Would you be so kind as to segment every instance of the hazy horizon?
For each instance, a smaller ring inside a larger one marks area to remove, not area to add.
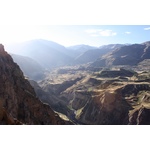
[[[0,28],[0,43],[5,44],[18,43],[31,40],[38,39],[42,39],[52,41],[57,43],[66,47],[77,45],[81,45],[81,44],[99,47],[99,46],[103,45],[112,44],[124,44],[128,43],[132,44],[137,43],[142,43],[150,40],[150,25],[41,25],[37,26],[4,26]]]

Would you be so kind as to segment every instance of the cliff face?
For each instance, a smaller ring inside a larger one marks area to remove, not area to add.
[[[35,93],[34,90],[30,84],[24,77],[22,72],[17,64],[13,62],[13,60],[9,54],[5,51],[3,45],[0,45],[0,97],[0,104],[1,102],[0,109],[1,109],[0,114],[0,123],[3,124],[55,124],[68,124],[70,123],[63,120],[56,114],[53,111],[49,106],[44,104],[37,98]]]

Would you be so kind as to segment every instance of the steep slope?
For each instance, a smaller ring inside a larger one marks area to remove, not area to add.
[[[3,45],[0,45],[0,77],[1,75],[0,82],[0,86],[2,87],[0,90],[0,101],[1,105],[0,106],[1,110],[0,115],[0,123],[3,124],[17,124],[21,123],[26,124],[68,124],[71,122],[67,122],[61,119],[58,115],[54,113],[50,106],[44,104],[37,98],[35,93],[34,90],[30,84],[24,77],[22,72],[17,64],[13,62],[13,60],[9,54],[5,51]]]
[[[63,100],[59,98],[58,94],[57,94],[49,87],[47,87],[47,90],[45,90],[38,85],[38,83],[32,80],[29,81],[32,86],[35,90],[37,96],[42,102],[47,104],[50,105],[53,110],[58,114],[60,114],[64,116],[64,115],[69,119],[67,120],[71,120],[72,122],[72,118],[70,117],[72,113],[70,109],[67,106],[67,102],[63,101],[61,101]]]
[[[8,45],[7,44],[6,49],[8,52],[16,54],[30,57],[35,60],[41,65],[45,68],[51,68],[64,65],[70,63],[71,59],[70,56],[67,55],[67,51],[68,51],[65,47],[61,45],[51,41],[44,40],[38,39],[40,40],[33,40],[17,44],[12,45]]]
[[[25,75],[31,79],[36,80],[40,80],[44,78],[45,77],[44,72],[45,70],[41,65],[31,58],[24,56],[14,54],[10,54],[14,61],[15,62],[17,63],[23,72],[24,74]]]
[[[37,83],[41,86],[36,85],[36,83],[32,81],[30,81],[33,86],[34,87],[37,94],[42,101],[48,103],[53,109],[54,110],[58,112],[62,113],[66,115],[70,118],[72,119],[72,110],[69,109],[68,104],[69,101],[65,98],[61,97],[61,93],[71,86],[75,85],[76,83],[80,82],[85,75],[82,71],[82,73],[71,73],[71,68],[70,71],[68,74],[61,74],[57,72],[58,70],[57,71],[50,74],[45,80],[39,82]]]
[[[138,44],[134,44],[125,46],[118,48],[115,50],[111,52],[96,60],[91,66],[104,66],[121,65],[137,65],[137,64],[145,59],[150,59],[150,46],[147,41],[146,43]]]

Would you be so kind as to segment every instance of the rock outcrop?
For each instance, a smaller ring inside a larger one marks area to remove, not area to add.
[[[13,62],[13,60],[9,54],[4,50],[4,46],[0,44],[0,97],[0,104],[1,102],[0,111],[0,123],[3,124],[73,124],[71,123],[63,120],[51,109],[49,105],[44,104],[37,98],[34,90],[30,84],[28,80],[25,79],[23,74],[19,67],[16,63]]]

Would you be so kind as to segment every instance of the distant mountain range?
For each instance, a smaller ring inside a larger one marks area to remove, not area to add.
[[[97,47],[86,45],[82,44],[80,45],[76,45],[68,47],[67,48],[70,52],[70,57],[71,55],[74,59],[75,58],[87,51],[90,50],[96,49]]]
[[[110,45],[105,45],[98,48],[86,50],[85,52],[81,54],[77,57],[75,58],[74,63],[77,64],[81,64],[95,61],[97,59],[105,54],[106,54],[114,49],[124,46],[123,44],[108,44]]]
[[[10,45],[6,45],[6,50],[9,52],[16,54],[25,56],[30,57],[35,60],[42,66],[49,69],[53,67],[56,67],[64,65],[69,64],[70,60],[71,62],[71,57],[67,55],[67,51],[68,51],[65,47],[54,42],[45,40],[37,39],[39,40],[33,40],[17,44]]]
[[[85,45],[83,47],[83,44],[81,49],[81,46],[70,47],[73,49],[71,49],[65,48],[65,47],[57,43],[50,41],[39,39],[35,39],[37,40],[26,41],[26,42],[8,45],[5,45],[6,52],[7,51],[8,51],[16,63],[19,64],[19,65],[23,72],[25,76],[29,77],[31,79],[35,80],[39,80],[44,78],[45,69],[51,70],[53,68],[72,64],[73,61],[76,56],[80,55],[80,52],[83,52],[82,48],[85,47],[84,48],[84,52],[85,50],[93,48],[93,47]]]
[[[32,79],[40,79],[43,75],[44,71],[42,71],[46,69],[50,70],[54,68],[63,66],[70,65],[91,64],[90,67],[106,67],[116,65],[136,65],[145,59],[150,59],[150,43],[149,41],[139,44],[114,44],[104,45],[99,47],[95,47],[87,45],[78,45],[67,47],[65,47],[55,42],[41,39],[36,39],[34,40],[28,41],[21,43],[10,45],[5,45],[5,49],[10,53],[15,61],[19,64],[25,75],[29,76]]]
[[[71,65],[88,63],[92,61],[94,61],[103,55],[107,53],[113,49],[117,48],[122,46],[122,44],[115,44],[105,45],[100,47],[96,47],[82,44],[83,45],[78,45],[67,47],[65,47],[55,42],[41,39],[34,39],[36,40],[27,41],[22,43],[7,45],[5,45],[7,51],[15,54],[29,57],[33,59],[43,67],[46,68],[50,69],[54,67],[58,67],[66,65]]]
[[[137,65],[137,64],[145,59],[150,59],[150,42],[144,42],[146,43],[138,44],[126,45],[115,49],[105,55],[104,55],[98,59],[94,62],[93,62],[91,66],[103,67],[107,66],[120,65]]]

